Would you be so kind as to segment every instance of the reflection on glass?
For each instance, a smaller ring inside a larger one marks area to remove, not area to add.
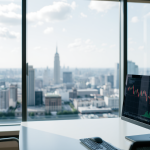
[[[119,3],[115,2],[83,1],[52,1],[45,0],[43,1],[32,0],[27,3],[28,12],[27,16],[28,20],[27,42],[29,70],[28,71],[27,83],[28,103],[28,120],[39,120],[72,119],[90,119],[99,118],[118,117],[119,101],[119,32],[118,28],[119,24]]]

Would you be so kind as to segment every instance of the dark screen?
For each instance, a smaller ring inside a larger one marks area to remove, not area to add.
[[[132,75],[127,75],[125,90],[123,106],[122,116],[123,116],[142,122],[148,124],[150,124],[150,76]]]

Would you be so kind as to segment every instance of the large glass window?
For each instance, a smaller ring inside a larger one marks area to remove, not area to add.
[[[22,118],[22,91],[21,87],[22,83],[21,81],[22,77],[21,70],[21,8],[21,0],[0,0],[0,124],[21,122]]]
[[[37,0],[28,1],[27,4],[27,39],[28,65],[27,90],[28,95],[27,98],[27,102],[28,120],[43,120],[66,119],[80,119],[116,117],[118,116],[119,102],[119,2],[83,1],[79,0],[75,1]]]
[[[150,53],[149,48],[150,50],[150,31],[149,27],[150,23],[150,4],[134,3],[128,3],[128,74],[135,74],[146,75],[150,75],[150,61],[149,57]]]

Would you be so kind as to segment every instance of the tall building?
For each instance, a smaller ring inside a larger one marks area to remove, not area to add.
[[[50,68],[49,70],[48,66],[44,72],[43,77],[43,85],[45,86],[50,85]]]
[[[100,83],[100,81],[98,77],[91,77],[91,88],[96,88]]]
[[[138,67],[134,62],[130,61],[129,60],[127,66],[127,70],[128,72],[126,73],[131,74],[137,74],[138,76]]]
[[[17,98],[18,100],[17,95],[17,84],[13,84],[15,85],[11,84],[10,87],[9,93],[10,97],[9,102],[9,106],[11,106],[15,108],[17,103]]]
[[[63,83],[72,83],[72,72],[63,72]]]
[[[115,65],[114,78],[114,87],[118,89],[119,89],[119,63],[116,63]]]
[[[56,51],[54,59],[54,84],[59,84],[60,82],[60,64],[59,55],[57,50],[57,46],[56,48]]]
[[[0,109],[8,109],[9,107],[9,89],[7,88],[0,88]]]
[[[35,91],[35,104],[36,106],[44,104],[43,103],[43,92],[41,91]]]
[[[27,88],[27,93],[28,97],[27,95],[28,101],[28,106],[35,106],[35,74],[33,66],[29,66],[28,69],[28,75],[27,86],[28,90]]]
[[[114,84],[114,76],[112,75],[106,75],[105,78],[105,84],[109,83],[107,82],[111,83],[111,88],[113,88]]]

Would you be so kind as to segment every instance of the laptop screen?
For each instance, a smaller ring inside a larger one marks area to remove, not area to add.
[[[125,88],[124,99],[122,112],[122,116],[138,121],[145,123],[149,125],[150,123],[150,76],[134,75],[127,75]]]

